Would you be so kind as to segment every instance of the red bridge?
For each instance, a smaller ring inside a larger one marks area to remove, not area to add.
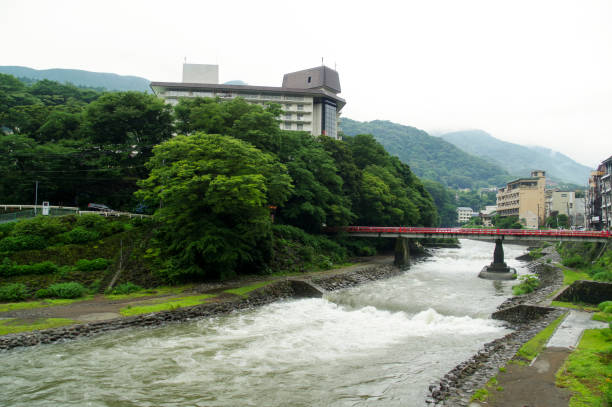
[[[333,231],[344,231],[354,236],[375,237],[400,238],[467,238],[481,240],[546,240],[569,241],[582,241],[605,242],[612,238],[612,233],[609,231],[583,231],[561,230],[541,230],[519,229],[483,229],[461,228],[437,228],[415,227],[390,227],[368,226],[350,226],[338,228],[329,228]]]

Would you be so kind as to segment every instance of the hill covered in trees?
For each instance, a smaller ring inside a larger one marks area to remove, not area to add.
[[[36,81],[44,79],[66,84],[69,83],[79,86],[104,89],[111,91],[131,91],[150,92],[149,84],[149,80],[141,77],[133,76],[124,76],[112,73],[104,73],[73,69],[54,69],[38,70],[26,67],[16,66],[0,66],[0,73],[12,75],[18,78],[24,78]]]
[[[493,164],[501,167],[508,172],[517,176],[527,176],[534,169],[545,169],[548,178],[561,183],[572,183],[580,186],[587,183],[591,169],[560,153],[547,148],[535,146],[529,147],[507,142],[500,140],[481,130],[468,130],[443,134],[439,137],[468,153],[479,156]]]
[[[499,166],[467,153],[461,150],[453,145],[416,128],[387,121],[376,120],[368,122],[361,122],[343,117],[340,122],[341,129],[347,135],[351,136],[359,134],[372,134],[378,142],[382,144],[389,153],[396,156],[405,163],[420,177],[436,181],[448,187],[455,188],[472,188],[492,186],[500,186],[513,177]]]

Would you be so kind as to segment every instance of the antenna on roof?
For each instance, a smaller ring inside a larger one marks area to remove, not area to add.
[[[325,58],[321,57],[321,65],[324,66],[324,59]]]
[[[184,64],[186,64],[187,63],[187,59],[185,55],[184,60]]]
[[[337,64],[338,63],[334,62],[334,70],[337,71]]]

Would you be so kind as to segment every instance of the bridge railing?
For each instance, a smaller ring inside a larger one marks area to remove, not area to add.
[[[558,237],[584,237],[609,238],[612,236],[610,231],[582,231],[560,230],[543,230],[521,229],[490,229],[456,228],[436,228],[414,227],[390,227],[368,226],[346,226],[348,227],[334,228],[329,231],[344,231],[348,233],[369,233],[376,234],[381,233],[404,234],[450,235],[471,236],[469,235],[509,236]]]

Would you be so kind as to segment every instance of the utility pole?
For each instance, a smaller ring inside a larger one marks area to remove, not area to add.
[[[37,205],[38,187],[38,181],[35,181],[35,200],[34,213],[36,217],[37,211]]]

